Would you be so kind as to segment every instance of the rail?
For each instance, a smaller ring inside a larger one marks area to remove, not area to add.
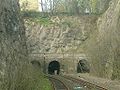
[[[55,78],[52,76],[47,76],[52,83],[53,89],[56,90],[69,90],[69,89],[65,84],[64,82],[57,78]]]
[[[109,90],[103,87],[92,83],[82,79],[78,79],[70,76],[61,76],[68,79],[72,81],[80,84],[84,87],[86,87],[91,90],[91,89],[94,90],[92,89],[99,90]]]

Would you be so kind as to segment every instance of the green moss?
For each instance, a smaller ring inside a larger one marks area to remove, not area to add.
[[[48,26],[52,24],[53,24],[49,17],[49,14],[47,13],[42,13],[34,11],[24,11],[26,12],[21,12],[22,15],[24,19],[25,19],[30,22],[34,22],[41,25]]]
[[[41,24],[45,26],[47,26],[53,23],[51,21],[49,18],[45,18],[39,17],[38,18],[34,18],[33,21],[37,23]]]

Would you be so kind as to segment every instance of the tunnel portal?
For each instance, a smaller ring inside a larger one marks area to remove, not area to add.
[[[77,73],[89,73],[90,71],[90,67],[88,62],[86,61],[88,60],[82,59],[84,60],[80,60],[78,63],[77,68]]]
[[[53,61],[49,63],[48,70],[48,74],[55,75],[55,74],[59,75],[60,69],[60,63],[57,61]]]

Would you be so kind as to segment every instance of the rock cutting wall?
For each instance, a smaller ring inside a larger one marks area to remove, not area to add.
[[[74,53],[80,52],[84,52],[83,50],[79,48],[86,39],[89,38],[89,33],[93,31],[96,27],[96,16],[89,16],[85,15],[87,16],[73,17],[75,16],[63,17],[51,17],[51,22],[54,24],[52,24],[47,27],[44,26],[39,24],[32,23],[32,25],[31,25],[28,23],[27,22],[26,28],[27,28],[26,32],[28,37],[28,42],[29,48],[31,53],[45,53],[43,52],[52,53],[61,53],[66,52],[71,53],[76,52]]]
[[[91,74],[97,76],[112,79],[120,79],[120,64],[119,66],[120,60],[120,34],[119,30],[120,22],[120,0],[112,0],[109,5],[108,9],[104,14],[100,15],[99,19],[98,19],[94,16],[92,16],[88,15],[76,17],[78,16],[64,16],[60,17],[60,16],[51,17],[51,22],[53,23],[46,27],[46,26],[32,22],[31,23],[27,22],[26,21],[27,35],[27,41],[30,54],[31,53],[64,53],[81,53],[81,52],[86,54],[89,58],[89,59],[91,66]]]
[[[87,52],[91,58],[92,62],[92,74],[93,72],[95,76],[96,75],[102,77],[114,79],[120,79],[120,64],[119,66],[120,60],[120,38],[119,40],[120,36],[119,28],[120,24],[120,0],[114,0],[110,2],[110,5],[107,11],[98,19],[97,24],[98,31],[93,34],[91,34],[95,36],[93,38],[89,40],[89,46],[87,42]],[[98,35],[95,35],[96,33]]]
[[[20,17],[18,0],[0,0],[0,90],[15,90],[15,85],[16,87],[19,81],[20,77],[22,77],[21,73],[20,73],[23,67],[25,62],[26,62],[25,59],[28,60],[24,57],[27,57],[27,51],[25,39],[25,33],[22,21],[21,22],[21,17]]]

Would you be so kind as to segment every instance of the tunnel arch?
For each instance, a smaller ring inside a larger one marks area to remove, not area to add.
[[[84,59],[80,60],[79,61],[77,64],[77,73],[89,73],[90,71],[90,66],[88,61]]]
[[[55,61],[51,61],[48,66],[48,74],[55,75],[55,71],[57,71],[56,74],[59,75],[60,71],[60,63],[58,61],[54,60]]]
[[[35,67],[41,68],[41,63],[39,61],[35,60],[31,61],[31,64]]]

